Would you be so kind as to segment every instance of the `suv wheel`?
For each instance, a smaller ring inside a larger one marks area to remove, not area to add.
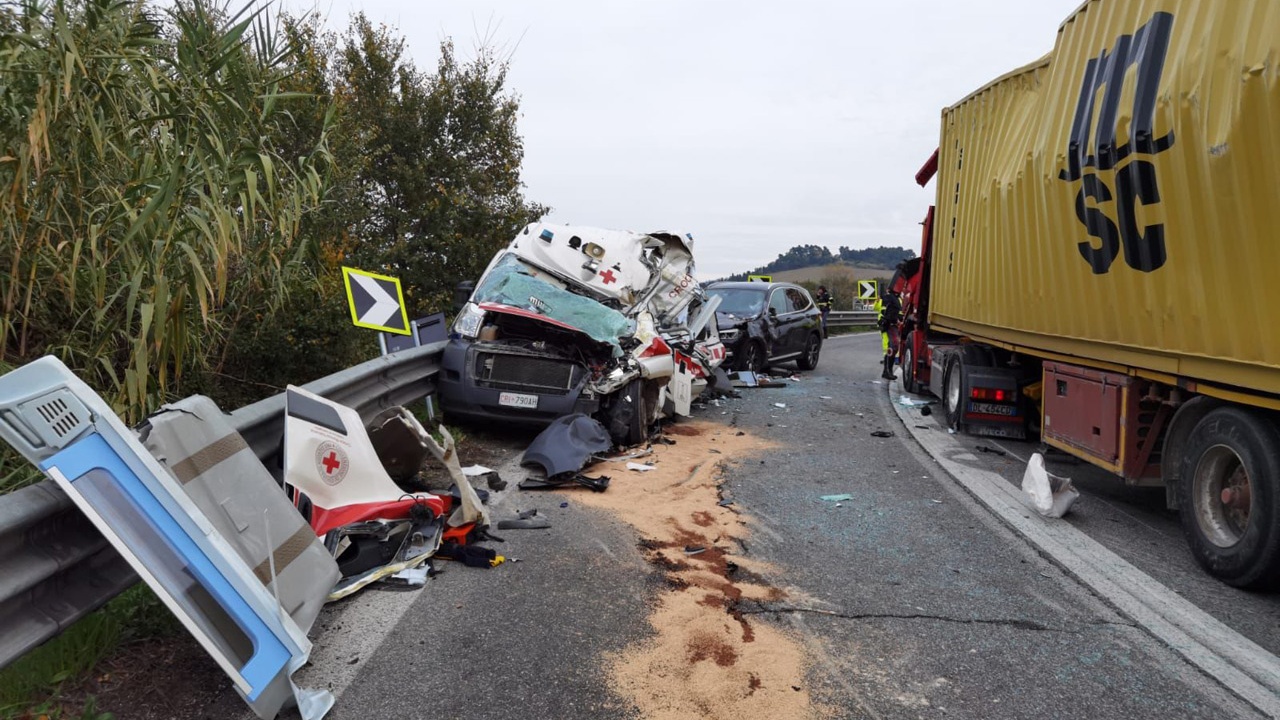
[[[758,372],[762,371],[765,365],[765,353],[762,345],[758,341],[750,340],[744,344],[737,362],[737,366],[739,370],[745,370],[753,372]]]
[[[801,356],[797,361],[797,367],[801,370],[809,371],[815,369],[818,363],[822,342],[818,334],[813,332],[809,337]]]

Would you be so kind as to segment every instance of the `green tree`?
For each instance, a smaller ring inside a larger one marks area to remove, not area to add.
[[[222,358],[228,332],[259,311],[279,306],[305,248],[298,237],[301,220],[321,199],[327,154],[322,140],[285,157],[270,141],[292,123],[280,85],[291,56],[264,10],[238,10],[200,0],[178,3],[161,12],[142,3],[113,0],[28,0],[4,15],[0,59],[0,274],[0,363],[18,364],[47,353],[56,354],[105,396],[131,422],[198,381]]]
[[[294,48],[291,71],[281,86],[301,96],[289,105],[294,120],[278,143],[290,153],[304,151],[324,136],[333,161],[327,168],[325,202],[303,219],[301,233],[312,253],[310,267],[314,283],[295,282],[289,291],[289,303],[273,313],[262,313],[255,326],[238,328],[222,373],[248,398],[267,389],[309,380],[348,366],[377,352],[373,333],[352,327],[343,291],[341,268],[344,264],[400,277],[412,318],[449,308],[453,288],[459,281],[476,278],[497,250],[506,245],[522,226],[546,213],[543,207],[524,201],[519,173],[524,149],[517,131],[518,99],[506,89],[507,66],[486,49],[468,62],[459,62],[450,43],[443,43],[435,74],[423,73],[406,57],[404,39],[356,14],[343,34],[324,31],[317,16],[283,19],[284,34]]]
[[[415,314],[447,308],[454,286],[461,280],[476,279],[496,251],[510,241],[521,227],[545,214],[547,208],[524,200],[520,179],[523,145],[517,130],[518,98],[506,88],[508,65],[488,49],[481,49],[471,61],[459,62],[451,42],[443,41],[435,75],[422,74],[405,57],[403,39],[357,15],[342,43],[335,90],[342,103],[338,122],[360,153],[358,177],[350,195],[367,211],[349,225],[351,263],[400,277]]]

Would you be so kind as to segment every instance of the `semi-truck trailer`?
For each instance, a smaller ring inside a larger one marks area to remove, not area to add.
[[[1043,443],[1109,470],[1128,484],[1164,486],[1169,507],[1177,510],[1192,554],[1206,571],[1232,585],[1250,588],[1274,586],[1280,578],[1280,283],[1280,0],[1205,2],[1190,0],[1088,0],[1060,25],[1052,52],[983,86],[942,112],[939,148],[915,176],[918,183],[936,182],[936,196],[924,219],[921,255],[901,267],[891,286],[903,298],[904,318],[898,329],[902,383],[907,391],[936,394],[950,426],[970,432],[1014,438],[1038,433]]]

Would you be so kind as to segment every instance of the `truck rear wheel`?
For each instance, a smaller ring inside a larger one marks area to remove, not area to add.
[[[1274,586],[1280,579],[1280,472],[1280,432],[1273,423],[1237,406],[1217,408],[1200,420],[1188,436],[1178,489],[1182,527],[1194,556],[1206,571],[1231,586],[1256,589]]]
[[[957,354],[950,357],[947,363],[944,378],[944,395],[943,400],[947,424],[950,428],[959,429],[964,406],[964,364],[961,356]]]

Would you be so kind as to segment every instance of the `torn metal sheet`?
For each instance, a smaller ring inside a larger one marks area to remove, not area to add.
[[[339,577],[338,567],[316,534],[281,491],[280,487],[212,400],[202,396],[194,396],[164,406],[138,429],[143,445],[167,469],[214,527],[233,547],[303,631],[309,630],[323,605],[325,596]]]
[[[438,430],[444,441],[443,447],[425,430],[413,415],[402,407],[398,409],[400,419],[406,423],[432,455],[445,466],[459,491],[459,504],[447,521],[448,527],[458,527],[468,524],[475,524],[482,528],[487,527],[490,523],[488,512],[460,465],[456,450],[456,444],[451,434],[444,425],[439,425]]]
[[[294,386],[286,389],[285,446],[285,484],[303,495],[311,507],[310,522],[317,535],[323,535],[343,525],[377,519],[384,520],[405,519],[421,505],[436,516],[442,516],[447,506],[443,498],[429,493],[406,493],[395,484],[382,466],[358,413],[354,410]]]
[[[608,451],[613,443],[609,432],[599,421],[581,414],[574,414],[557,419],[538,435],[528,447],[521,460],[522,465],[534,464],[542,467],[549,478],[568,473],[576,473],[586,466],[594,455]]]
[[[585,287],[602,300],[612,301],[625,311],[642,306],[651,307],[660,319],[674,316],[688,304],[698,283],[693,277],[692,240],[686,236],[665,232],[641,233],[585,227],[537,223],[527,226],[508,248],[510,253],[566,282]]]
[[[424,517],[420,518],[388,521],[378,520],[352,524],[332,531],[326,537],[326,545],[338,559],[343,578],[332,589],[325,600],[330,602],[342,599],[373,583],[420,567],[440,549],[444,526],[439,517]]]
[[[273,718],[286,704],[296,704],[306,720],[321,718],[334,705],[331,693],[298,690],[289,679],[306,661],[312,646],[305,633],[270,593],[263,581],[186,493],[172,474],[146,449],[97,394],[50,355],[0,377],[0,436],[54,480],[120,553],[221,668],[259,718]],[[267,519],[266,537],[274,549],[276,536]]]

